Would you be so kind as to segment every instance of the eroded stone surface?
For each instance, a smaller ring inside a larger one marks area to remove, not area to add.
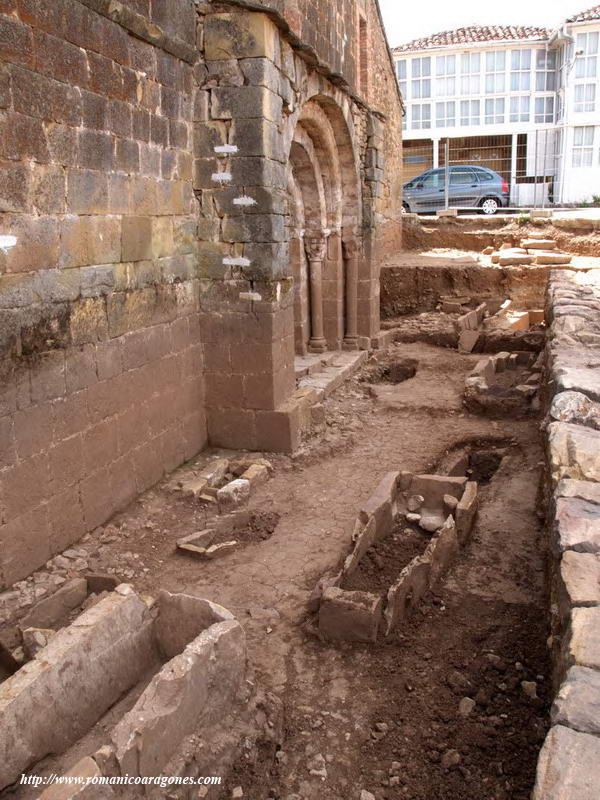
[[[233,480],[217,491],[217,499],[220,508],[226,510],[237,507],[248,501],[251,491],[251,485],[249,480],[240,478]]]
[[[572,608],[579,606],[583,607],[600,605],[600,553],[581,553],[573,551],[567,551],[562,556],[558,578],[558,597],[561,615],[563,619],[567,618]]]
[[[152,680],[132,710],[124,716],[112,733],[112,740],[122,772],[132,775],[159,775],[183,739],[194,731],[199,724],[210,724],[220,714],[231,707],[245,671],[245,634],[238,622],[231,620],[215,624],[203,632],[187,646],[183,652],[169,661]]]
[[[578,731],[595,735],[600,735],[600,674],[597,670],[584,667],[573,666],[569,670],[554,701],[551,712],[552,723],[563,725]]]
[[[600,432],[569,423],[561,422],[553,422],[548,427],[548,446],[552,476],[555,481],[565,478],[570,478],[578,480],[600,481]]]
[[[576,608],[572,611],[569,629],[563,649],[563,662],[566,668],[575,665],[589,667],[595,669],[600,669],[600,607],[593,607],[589,608]]]
[[[568,498],[559,497],[556,501],[553,544],[553,548],[557,551],[574,550],[580,552],[600,552],[600,505],[576,497]]]
[[[586,426],[600,431],[600,404],[591,400],[585,395],[580,392],[572,391],[564,391],[555,396],[551,405],[549,413],[552,419]]]
[[[562,725],[556,725],[550,731],[543,746],[538,763],[536,784],[531,800],[597,800],[598,790],[597,770],[600,759],[600,739],[591,735],[574,731]]]

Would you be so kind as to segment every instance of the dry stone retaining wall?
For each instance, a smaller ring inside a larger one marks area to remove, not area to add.
[[[592,800],[598,796],[600,747],[600,529],[600,433],[598,429],[598,403],[600,399],[600,271],[594,270],[587,273],[556,271],[551,274],[548,288],[547,315],[550,325],[546,356],[546,374],[548,387],[546,433],[549,509],[550,563],[552,606],[552,637],[557,694],[551,711],[552,727],[540,754],[534,800]]]

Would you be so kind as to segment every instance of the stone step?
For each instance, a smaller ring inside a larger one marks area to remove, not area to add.
[[[301,378],[299,382],[299,389],[314,389],[317,395],[318,401],[320,401],[336,389],[361,367],[368,360],[368,351],[353,351],[347,352],[341,351],[332,354],[332,358],[328,365],[324,366],[320,371]]]
[[[525,239],[521,241],[521,247],[527,249],[548,250],[552,250],[556,248],[556,241],[549,239]]]
[[[295,375],[297,380],[307,376],[321,372],[324,368],[331,364],[337,354],[336,350],[330,352],[315,354],[308,354],[304,356],[296,356],[294,364],[295,366]]]

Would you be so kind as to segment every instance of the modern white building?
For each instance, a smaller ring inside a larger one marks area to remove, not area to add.
[[[590,201],[600,190],[600,4],[569,19],[558,30],[517,26],[474,26],[440,33],[394,48],[397,74],[406,108],[403,148],[405,180],[444,163],[446,151],[451,164],[479,164],[495,170],[510,182],[512,205],[568,204]]]

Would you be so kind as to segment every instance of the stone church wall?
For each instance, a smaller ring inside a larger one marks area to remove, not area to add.
[[[375,0],[314,0],[218,3],[195,0],[0,0],[0,586],[10,586],[97,526],[207,444],[254,449],[293,451],[301,434],[301,410],[295,384],[294,353],[313,342],[330,349],[368,347],[379,333],[379,265],[387,249],[400,243],[399,163],[401,143],[400,100]],[[323,319],[312,319],[296,278],[309,282],[318,277]]]

